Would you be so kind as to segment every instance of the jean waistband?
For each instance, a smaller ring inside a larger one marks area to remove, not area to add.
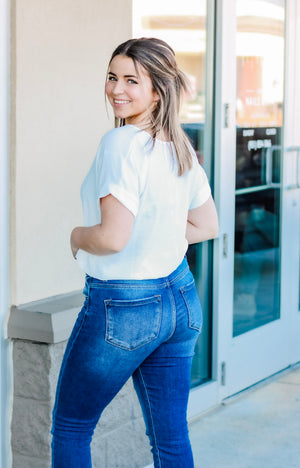
[[[165,277],[158,278],[152,279],[144,279],[140,280],[136,279],[129,279],[107,280],[102,280],[86,275],[86,281],[89,286],[96,285],[102,285],[100,284],[107,285],[118,285],[123,284],[132,285],[147,286],[163,284],[173,283],[183,276],[183,275],[189,271],[188,261],[185,256],[180,265],[169,275]]]

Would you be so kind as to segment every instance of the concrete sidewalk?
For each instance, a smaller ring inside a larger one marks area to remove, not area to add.
[[[228,400],[212,411],[204,414],[195,421],[190,423],[190,435],[195,461],[195,468],[300,468],[300,366],[298,365],[238,395]]]

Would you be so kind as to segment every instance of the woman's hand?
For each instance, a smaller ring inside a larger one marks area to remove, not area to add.
[[[76,260],[76,256],[79,249],[76,242],[76,234],[80,227],[75,227],[77,228],[74,228],[71,234],[70,241],[72,253],[75,260]]]
[[[77,227],[73,229],[70,240],[72,253],[75,259],[79,249],[95,255],[106,255],[120,252],[126,246],[130,239],[135,218],[133,214],[120,202],[111,194],[101,199],[101,224],[88,227]]]

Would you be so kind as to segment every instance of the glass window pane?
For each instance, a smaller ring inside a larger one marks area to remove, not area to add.
[[[237,0],[237,93],[236,170],[235,252],[234,275],[234,303],[233,336],[239,335],[276,319],[280,317],[280,194],[282,141],[284,73],[284,1],[278,0]]]
[[[207,23],[206,0],[188,0],[184,2],[175,2],[171,0],[133,0],[133,31],[134,37],[157,37],[166,41],[174,50],[179,67],[184,71],[190,81],[190,92],[185,96],[180,115],[182,126],[188,135],[197,154],[200,163],[204,165],[207,172],[210,165],[210,153],[208,156],[209,160],[205,161],[204,149],[206,134],[211,138],[211,132],[206,132],[206,75],[206,65]],[[209,242],[191,246],[188,251],[188,260],[195,279],[202,304],[204,320],[203,330],[196,346],[196,351],[192,371],[192,386],[197,385],[211,378],[211,303],[210,299],[211,293],[211,274],[208,270],[211,263],[211,247]]]

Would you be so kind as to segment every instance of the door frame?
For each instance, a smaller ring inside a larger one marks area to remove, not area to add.
[[[214,363],[215,367],[215,376],[219,383],[219,398],[222,399],[242,390],[300,360],[300,346],[299,342],[300,316],[296,302],[299,298],[299,233],[300,229],[299,200],[299,192],[285,190],[284,180],[282,187],[281,241],[283,246],[281,252],[281,318],[234,338],[232,336],[234,272],[235,174],[236,130],[235,112],[236,100],[236,35],[237,17],[231,13],[236,11],[236,0],[217,0],[217,56],[216,76],[218,80],[216,84],[216,130],[215,175],[216,185],[215,198],[219,214],[221,228],[219,238],[215,245],[214,286],[214,345],[218,349]],[[300,146],[299,135],[296,131],[296,123],[299,118],[299,98],[295,99],[296,84],[299,80],[299,46],[296,41],[296,33],[299,45],[299,6],[296,0],[286,2],[286,52],[286,58],[284,148],[288,145]],[[296,246],[293,270],[291,272],[291,255],[288,251],[292,241]],[[298,216],[291,217],[291,197],[293,197],[294,208],[298,208]],[[290,231],[291,218],[294,222],[292,238]]]
[[[214,151],[214,197],[219,215],[220,231],[213,247],[213,293],[212,380],[190,391],[188,417],[192,418],[198,414],[218,404],[225,398],[267,377],[300,360],[300,312],[297,305],[299,300],[300,228],[300,191],[286,191],[285,155],[283,159],[283,184],[281,208],[282,223],[281,234],[282,243],[281,256],[281,291],[291,291],[290,295],[281,293],[281,319],[267,324],[270,334],[278,335],[271,350],[264,341],[265,327],[260,327],[239,337],[232,338],[234,273],[235,199],[236,120],[235,116],[236,94],[236,34],[237,18],[232,13],[236,8],[236,0],[216,0],[215,21],[215,101],[214,118],[215,128]],[[286,4],[285,106],[284,115],[284,147],[300,146],[300,133],[296,125],[300,120],[300,92],[296,84],[300,82],[300,6],[296,0],[289,0]],[[253,350],[253,342],[262,344],[258,349],[258,355],[277,353],[278,347],[283,350],[283,356],[278,356],[271,365],[267,363],[254,378],[249,378],[244,359],[244,352]],[[231,385],[232,376],[227,365],[235,351],[244,340],[244,351],[237,356],[235,364],[240,373],[244,373],[242,386]],[[292,241],[295,246],[295,251],[292,259],[289,250]],[[298,208],[297,216],[291,216],[291,207]],[[293,237],[291,237],[291,219],[294,223],[292,229]],[[293,270],[289,269],[292,260],[294,263]]]
[[[208,44],[207,49],[214,53],[214,167],[213,171],[214,189],[214,198],[219,216],[220,231],[218,236],[213,242],[213,286],[212,309],[212,379],[208,382],[191,390],[189,399],[188,412],[188,419],[192,418],[204,411],[220,403],[222,396],[220,390],[222,382],[222,364],[226,351],[227,336],[232,332],[228,321],[221,321],[222,316],[228,312],[232,306],[233,274],[228,275],[228,271],[233,271],[234,225],[231,218],[232,206],[234,206],[234,187],[228,189],[225,179],[223,175],[227,173],[227,177],[235,173],[235,149],[229,161],[227,156],[235,146],[235,86],[232,86],[235,67],[235,57],[228,55],[228,48],[224,48],[224,41],[229,41],[229,45],[234,48],[233,35],[229,33],[235,26],[235,17],[231,13],[235,0],[215,0],[214,19],[215,23],[214,44]],[[222,306],[227,303],[226,309]],[[226,197],[222,196],[226,192]],[[226,278],[226,282],[222,279]]]
[[[225,371],[229,356],[229,349],[228,344],[231,340],[232,332],[233,291],[234,281],[234,221],[235,187],[236,132],[235,104],[236,100],[236,59],[235,55],[236,45],[236,37],[232,31],[236,31],[236,16],[231,12],[235,11],[236,0],[216,0],[216,61],[215,122],[215,190],[214,196],[219,216],[220,233],[214,247],[213,314],[214,318],[213,327],[213,344],[214,350],[213,373],[219,385],[219,402],[225,397],[224,391],[228,379]]]
[[[300,92],[298,84],[300,80],[300,5],[298,0],[288,0],[286,4],[286,61],[285,65],[286,71],[285,82],[284,137],[283,178],[282,213],[282,259],[281,278],[282,290],[288,292],[281,295],[282,302],[281,307],[284,313],[284,318],[287,322],[289,330],[288,353],[289,363],[293,364],[300,360],[300,303],[300,218],[300,98]],[[291,163],[297,168],[296,158],[298,158],[298,174],[290,174]],[[291,245],[293,246],[293,254],[290,250]]]

